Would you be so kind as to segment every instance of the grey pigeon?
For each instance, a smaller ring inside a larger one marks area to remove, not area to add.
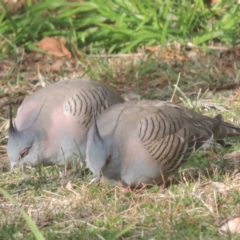
[[[169,176],[178,170],[181,165],[190,157],[190,155],[212,139],[222,139],[226,137],[236,136],[240,136],[240,129],[222,120],[222,115],[217,115],[214,119],[198,113],[185,107],[166,102],[142,100],[117,104],[109,108],[94,120],[88,134],[86,153],[86,161],[88,166],[93,173],[96,181],[100,181],[114,185],[120,185],[124,187],[141,187],[145,185],[151,185],[156,184],[163,187]]]
[[[124,101],[120,95],[113,89],[99,82],[90,80],[78,79],[73,79],[54,83],[33,93],[24,100],[18,109],[16,118],[14,123],[10,115],[9,141],[8,139],[7,151],[11,162],[11,169],[21,166],[28,165],[35,167],[40,163],[45,166],[52,165],[57,165],[62,166],[81,159],[85,154],[87,134],[92,119],[93,113],[97,115],[112,105]]]

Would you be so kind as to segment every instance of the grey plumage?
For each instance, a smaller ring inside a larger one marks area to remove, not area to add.
[[[124,186],[136,187],[145,184],[164,184],[169,176],[178,170],[178,169],[189,157],[192,153],[200,148],[207,142],[216,139],[240,135],[240,129],[229,123],[223,121],[220,114],[213,118],[205,116],[187,108],[166,102],[154,101],[135,101],[115,105],[108,109],[98,117],[96,122],[93,122],[88,134],[86,157],[87,164],[98,182],[101,178],[104,182],[116,185],[120,182]]]
[[[11,170],[18,166],[27,165],[35,166],[39,163],[46,165],[57,165],[61,166],[66,164],[70,161],[75,162],[85,155],[86,140],[89,127],[91,123],[93,114],[97,115],[112,105],[124,101],[120,95],[113,89],[99,82],[95,81],[80,79],[72,79],[51,84],[29,96],[24,100],[18,109],[17,115],[15,121],[10,120],[9,138],[7,148],[8,155],[11,161]]]

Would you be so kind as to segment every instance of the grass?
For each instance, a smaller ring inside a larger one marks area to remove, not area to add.
[[[36,229],[32,231],[31,224],[25,220],[27,215],[32,219],[45,239],[214,239],[238,239],[239,235],[227,233],[220,233],[218,229],[223,219],[240,214],[239,183],[240,185],[239,159],[223,159],[225,154],[239,148],[239,139],[227,140],[234,145],[229,149],[224,149],[216,145],[212,145],[212,150],[196,152],[190,159],[171,179],[171,183],[163,192],[157,187],[136,192],[122,193],[120,189],[105,185],[90,185],[91,175],[87,170],[84,174],[74,172],[69,175],[62,175],[63,170],[55,167],[9,171],[9,164],[6,154],[6,132],[2,129],[1,140],[0,188],[9,193],[16,203],[3,196],[0,199],[0,239],[36,239]],[[224,98],[232,96],[235,90],[224,90],[225,85],[239,82],[238,62],[232,63],[230,70],[226,59],[215,53],[198,54],[199,58],[195,59],[187,58],[183,61],[181,56],[185,56],[185,50],[177,52],[168,47],[163,53],[136,55],[132,54],[112,56],[88,56],[82,63],[82,70],[87,71],[87,75],[101,80],[107,84],[117,87],[120,92],[127,92],[133,89],[142,96],[149,99],[171,99],[178,76],[181,71],[178,86],[190,102],[199,101],[196,110],[204,112],[209,115],[215,115],[220,111],[215,107],[222,106],[225,110],[222,114],[226,120],[239,125],[238,111],[239,107],[239,101],[231,102],[231,106]],[[0,89],[3,97],[0,98],[2,116],[7,120],[8,112],[7,93],[12,91],[12,99],[15,109],[21,99],[35,88],[38,83],[36,71],[33,67],[27,72],[20,70],[27,56],[23,56],[21,64],[13,64],[4,77]],[[64,77],[55,73],[46,74],[42,72],[44,79],[59,78]],[[177,90],[173,99],[178,102],[183,96]],[[210,95],[203,95],[205,88],[211,88]],[[201,105],[207,100],[211,103],[212,107]],[[156,82],[163,84],[161,88],[157,87]],[[203,90],[199,97],[199,85]],[[170,57],[164,59],[161,54]],[[63,75],[68,76],[69,72]]]
[[[27,223],[33,234],[35,235],[36,239],[40,240],[44,240],[45,239],[40,231],[37,227],[34,221],[30,218],[28,214],[22,210],[21,209],[21,214]],[[0,191],[4,197],[11,201],[15,206],[19,207],[17,202],[15,202],[15,201],[5,190],[1,189],[0,190]]]
[[[203,0],[187,1],[127,1],[119,0],[103,3],[97,0],[83,1],[28,1],[20,8],[15,5],[6,5],[1,0],[0,31],[1,56],[6,58],[0,61],[0,187],[1,191],[0,206],[0,239],[107,239],[170,239],[239,239],[239,235],[219,232],[222,220],[240,214],[240,200],[239,193],[240,179],[238,158],[225,159],[225,154],[239,149],[239,139],[227,139],[234,146],[225,149],[214,143],[209,150],[196,152],[189,160],[171,179],[169,186],[162,192],[157,186],[135,192],[122,193],[120,189],[105,185],[88,184],[92,177],[89,171],[75,172],[65,176],[63,169],[54,167],[31,169],[19,169],[14,172],[9,172],[9,161],[6,153],[7,133],[7,120],[9,116],[9,95],[12,99],[14,113],[24,97],[39,88],[42,83],[48,83],[75,76],[84,76],[99,80],[118,89],[121,94],[133,90],[143,98],[165,100],[169,100],[173,97],[174,102],[184,104],[212,117],[221,111],[225,120],[240,126],[238,99],[232,101],[226,100],[235,94],[239,86],[239,49],[237,45],[239,40],[239,5],[234,1],[223,1],[213,5],[205,4]],[[36,43],[46,36],[66,36],[67,45],[75,57],[74,60],[56,60],[47,56],[37,56]],[[186,44],[188,41],[204,46],[201,48]],[[210,45],[217,46],[220,50],[209,50]],[[176,41],[183,43],[179,48],[177,44],[168,44]],[[55,62],[61,65],[58,69],[52,67]],[[233,50],[224,50],[225,46],[232,46]]]
[[[152,238],[159,239],[206,239],[229,239],[220,235],[217,229],[217,218],[239,214],[239,207],[240,199],[238,195],[239,175],[229,176],[226,172],[220,174],[217,169],[214,176],[204,176],[199,173],[199,179],[192,178],[187,180],[185,174],[179,174],[179,183],[173,185],[162,193],[156,188],[142,191],[138,193],[128,193],[124,194],[118,189],[107,186],[88,186],[88,182],[80,180],[74,175],[60,180],[53,168],[45,169],[47,173],[45,177],[39,176],[33,169],[24,174],[20,171],[14,174],[6,173],[1,177],[11,179],[11,184],[1,184],[20,204],[36,223],[46,239],[72,239],[76,238],[89,239],[148,239]],[[2,198],[1,219],[2,227],[0,233],[2,238],[10,236],[14,239],[35,239],[29,228],[20,214],[19,208]],[[69,181],[74,181],[71,187],[66,187]],[[202,169],[202,165],[198,170]]]
[[[147,1],[142,0],[136,1],[132,0],[128,1],[123,0],[109,1],[87,0],[89,1],[74,1],[56,0],[48,1],[40,0],[35,1],[29,0],[19,7],[17,4],[6,4],[2,0],[0,23],[0,37],[1,55],[12,54],[18,54],[23,49],[28,51],[37,50],[37,42],[47,36],[66,37],[69,48],[74,52],[76,44],[83,53],[99,53],[103,51],[110,53],[122,52],[120,53],[135,52],[140,47],[162,45],[175,41],[183,43],[191,42],[198,45],[221,45],[236,46],[239,42],[239,32],[240,14],[239,5],[236,0],[220,1],[216,4],[208,4],[201,0],[197,0],[171,1],[167,0]]]

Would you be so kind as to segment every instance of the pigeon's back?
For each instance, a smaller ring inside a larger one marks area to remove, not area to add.
[[[77,119],[79,116],[81,117],[93,111],[99,112],[103,110],[116,103],[122,102],[124,101],[120,95],[113,89],[99,82],[90,80],[78,79],[73,80],[69,80],[58,82],[51,84],[46,87],[39,90],[33,94],[25,98],[18,110],[15,122],[17,128],[20,130],[27,128],[33,124],[35,118],[39,115],[38,118],[40,120],[47,123],[47,116],[51,115],[54,110],[61,108],[66,113]],[[41,114],[38,112],[41,108]]]

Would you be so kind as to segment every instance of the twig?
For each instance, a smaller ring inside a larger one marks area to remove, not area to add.
[[[59,197],[63,197],[63,196],[49,191],[45,190],[43,190],[43,192],[54,195]]]
[[[178,76],[177,82],[175,86],[174,84],[175,89],[174,87],[174,91],[171,99],[170,102],[173,102],[173,99],[175,95],[179,81],[180,80],[181,72],[180,72]]]
[[[115,58],[127,57],[132,56],[142,56],[145,54],[143,53],[132,53],[130,54],[93,54],[88,56],[91,57],[95,57],[93,58],[97,57],[104,58],[102,57]]]

